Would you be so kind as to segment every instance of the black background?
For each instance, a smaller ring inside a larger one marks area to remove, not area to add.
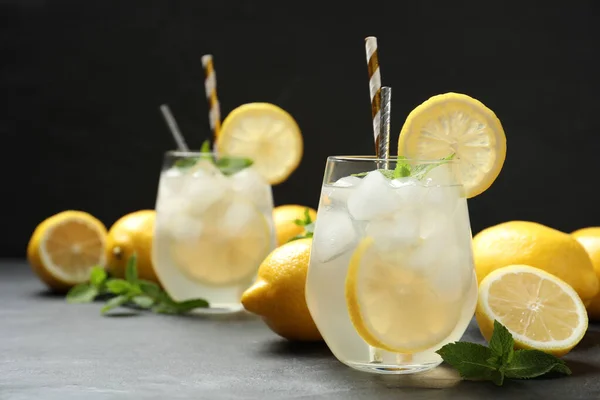
[[[583,226],[600,225],[598,209],[599,97],[600,6],[595,1],[523,2],[484,1],[472,2],[431,1],[309,2],[218,0],[126,0],[86,1],[0,0],[0,120],[2,191],[0,256],[23,256],[31,232],[42,219],[67,208],[91,212],[109,226],[119,217],[136,209],[153,208],[163,152],[175,146],[158,111],[159,104],[169,103],[191,147],[197,147],[210,135],[200,56],[213,53],[223,116],[245,102],[268,101],[283,107],[296,118],[304,134],[305,154],[301,165],[288,181],[274,188],[275,204],[298,203],[316,207],[326,156],[373,153],[364,36],[377,35],[383,83],[393,88],[392,150],[405,117],[413,108],[432,95],[450,91],[466,93],[482,101],[501,118],[507,137],[508,154],[501,176],[487,192],[469,201],[473,233],[493,224],[512,219],[534,220],[568,232]]]

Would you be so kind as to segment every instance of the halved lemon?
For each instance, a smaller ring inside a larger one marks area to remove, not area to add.
[[[274,241],[270,228],[263,214],[251,203],[237,197],[230,200],[222,200],[209,207],[198,221],[200,234],[187,240],[175,239],[171,244],[171,254],[175,263],[184,274],[196,282],[209,286],[226,286],[241,283],[250,283],[256,274],[259,266],[272,249]]]
[[[432,97],[414,109],[406,119],[399,137],[398,154],[413,159],[431,160],[444,158],[454,153],[459,163],[456,172],[464,187],[467,197],[474,197],[488,189],[500,173],[506,156],[506,137],[500,121],[492,111],[479,101],[463,94],[455,93],[447,93]]]
[[[541,350],[559,356],[566,354],[581,341],[588,327],[588,318],[584,304],[572,287],[559,278],[540,269],[525,265],[512,265],[495,270],[484,278],[480,284],[476,318],[483,336],[489,341],[493,332],[493,321],[497,320],[507,328],[513,336],[516,346],[520,348]]]
[[[278,184],[286,180],[299,165],[303,154],[303,141],[300,129],[291,115],[279,107],[269,103],[247,103],[233,110],[224,120],[216,144],[217,150],[220,155],[247,157],[252,159],[257,169],[271,185]]]
[[[457,301],[448,301],[440,297],[430,278],[420,270],[403,265],[401,259],[392,261],[379,255],[376,249],[372,238],[366,238],[359,245],[352,256],[347,274],[345,287],[346,303],[351,320],[357,332],[369,345],[389,351],[403,353],[413,353],[427,349],[441,342],[451,334],[459,319],[461,307]]]
[[[80,211],[64,211],[48,218],[37,226],[29,242],[27,250],[27,258],[34,271],[47,286],[58,291],[64,291],[79,283],[87,282],[92,267],[99,265],[104,266],[106,262],[105,253],[105,246],[107,235],[107,230],[103,223],[88,213]]]

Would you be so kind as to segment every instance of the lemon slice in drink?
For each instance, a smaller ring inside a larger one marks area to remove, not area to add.
[[[427,349],[441,342],[450,335],[458,322],[461,306],[454,301],[443,301],[439,296],[431,281],[423,272],[403,265],[401,259],[391,261],[380,256],[373,245],[373,238],[366,238],[359,245],[352,256],[347,274],[345,290],[347,307],[352,322],[359,335],[371,346],[394,352],[413,353]]]
[[[37,226],[29,242],[27,250],[27,256],[29,263],[40,279],[52,289],[60,291],[64,291],[77,284],[87,282],[92,267],[99,265],[103,267],[106,261],[105,254],[105,245],[108,231],[101,221],[86,212],[76,211],[64,211],[49,217]]]
[[[506,156],[506,138],[501,123],[494,113],[479,101],[463,94],[449,93],[432,97],[414,109],[407,118],[400,133],[398,149],[398,154],[409,158],[427,160],[440,159],[455,153],[455,159],[460,161],[456,172],[464,186],[467,197],[474,197],[488,189],[500,173]]]
[[[184,274],[196,282],[210,286],[226,286],[241,283],[250,283],[257,271],[260,264],[271,250],[272,238],[268,224],[265,218],[253,204],[240,198],[236,197],[220,201],[207,209],[201,218],[197,221],[200,234],[185,240],[174,240],[171,245],[171,254],[175,263]]]
[[[269,103],[249,103],[234,109],[224,120],[216,142],[217,150],[220,155],[247,157],[253,160],[257,169],[271,185],[279,184],[287,179],[300,163],[303,153],[303,141],[300,129],[290,114],[277,106]]]
[[[566,354],[583,338],[588,326],[588,318],[584,304],[572,287],[557,277],[540,269],[524,265],[512,265],[495,270],[483,279],[480,285],[476,318],[483,336],[489,341],[493,332],[493,321],[497,320],[511,332],[517,347],[541,350],[559,356]]]

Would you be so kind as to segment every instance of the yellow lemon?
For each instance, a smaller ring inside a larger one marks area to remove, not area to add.
[[[482,334],[489,342],[493,332],[493,321],[497,320],[511,332],[517,348],[536,349],[560,356],[567,353],[581,341],[588,327],[588,319],[585,307],[578,295],[568,283],[540,269],[525,265],[511,265],[494,271],[484,278],[480,285],[476,318]]]
[[[117,220],[109,229],[106,248],[107,268],[113,276],[121,278],[125,277],[125,270],[129,257],[135,252],[137,256],[137,264],[138,276],[142,279],[160,283],[153,267],[151,256],[155,218],[156,214],[154,210],[140,210],[126,215]]]
[[[104,251],[107,233],[106,228],[102,222],[87,212],[69,210],[58,213],[46,219],[37,226],[30,239],[27,250],[27,258],[33,270],[48,287],[56,291],[65,291],[77,284],[88,281],[91,269],[95,266],[104,266],[106,261]]]
[[[600,280],[600,227],[589,227],[587,228],[579,229],[571,234],[585,249],[590,257],[596,273],[596,277]],[[587,306],[588,313],[591,319],[600,319],[600,293],[595,296]]]
[[[358,246],[351,258],[347,274],[345,288],[346,302],[350,318],[357,332],[369,345],[393,352],[413,353],[430,348],[448,337],[455,327],[461,311],[461,303],[457,301],[440,302],[438,291],[433,287],[432,278],[427,276],[423,271],[403,265],[402,260],[397,259],[391,260],[381,257],[375,249],[372,238],[366,238]]]
[[[572,236],[538,223],[526,221],[510,221],[493,226],[483,230],[474,236],[473,241],[474,260],[479,283],[490,273],[499,268],[514,264],[524,264],[541,269],[558,277],[572,286],[584,302],[590,301],[599,291],[599,283],[590,258],[581,244]]]
[[[216,146],[219,154],[223,155],[245,157],[252,159],[256,168],[270,184],[275,185],[285,181],[299,165],[303,154],[303,141],[300,129],[291,115],[276,105],[268,103],[249,103],[240,106],[233,110],[224,120],[216,142]]]
[[[454,159],[459,160],[457,170],[454,171],[464,186],[467,197],[473,197],[488,189],[500,173],[506,156],[506,138],[500,121],[492,111],[479,101],[463,94],[455,93],[448,93],[432,97],[414,109],[407,118],[403,126],[399,137],[398,154],[413,159],[430,160],[443,158],[455,153]]]
[[[305,232],[304,227],[297,225],[294,220],[298,219],[303,220],[305,217],[305,212],[308,208],[310,218],[315,222],[317,213],[313,208],[295,204],[286,204],[274,208],[273,215],[274,224],[277,237],[277,242],[279,246],[284,244],[294,237],[302,234]]]
[[[280,246],[270,253],[260,266],[258,272],[258,278],[254,284],[244,292],[241,301],[245,309],[262,317],[269,328],[279,335],[289,340],[306,341],[316,341],[323,340],[309,312],[305,299],[305,287],[312,239],[300,239]]]

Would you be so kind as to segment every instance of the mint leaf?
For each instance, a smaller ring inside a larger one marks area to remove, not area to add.
[[[528,379],[540,376],[550,372],[555,372],[567,375],[571,375],[571,371],[566,365],[564,361],[550,354],[537,350],[516,350],[510,364],[504,368],[504,372],[508,378],[523,379]]]
[[[153,298],[150,297],[145,295],[140,295],[136,296],[131,299],[134,304],[140,307],[145,309],[149,308],[153,306],[154,302]]]
[[[228,176],[233,175],[238,172],[252,165],[253,161],[247,158],[235,157],[229,157],[225,156],[218,159],[215,164],[224,175]]]
[[[412,176],[418,179],[424,178],[430,171],[439,166],[451,160],[455,157],[455,153],[453,153],[441,159],[438,162],[434,163],[420,164],[414,167],[412,172]]]
[[[310,215],[310,210],[307,206],[304,211],[304,219],[295,219],[294,222],[297,226],[300,226],[304,228],[304,232],[301,234],[295,236],[288,240],[288,242],[306,238],[313,238],[314,234],[314,222]]]
[[[104,283],[107,278],[107,274],[104,268],[97,266],[92,268],[90,275],[90,284],[98,288]]]
[[[503,382],[503,377],[497,376],[496,372],[500,372],[494,366],[489,364],[487,360],[492,357],[493,353],[488,347],[479,344],[466,342],[454,342],[446,345],[437,351],[444,361],[453,367],[466,379],[477,379],[492,380],[496,382]]]
[[[144,280],[139,280],[138,283],[141,292],[153,298],[157,298],[161,296],[163,293],[159,286],[155,283],[150,281]]]
[[[200,149],[200,153],[203,153],[203,155],[207,153],[210,154],[211,152],[210,140],[206,139],[202,144]]]
[[[111,279],[106,282],[106,287],[108,291],[114,294],[122,294],[129,293],[133,287],[131,283],[125,280],[121,279]]]
[[[175,161],[174,166],[181,169],[187,169],[192,167],[203,157],[185,157],[187,158],[182,158]]]
[[[129,300],[128,296],[124,295],[121,295],[114,297],[107,301],[107,303],[102,307],[101,311],[102,315],[111,310],[124,304]]]
[[[206,308],[210,305],[206,300],[202,299],[193,299],[180,302],[174,302],[174,306],[178,313],[185,313],[197,308]]]
[[[495,319],[493,333],[489,343],[489,347],[494,355],[499,358],[502,365],[505,365],[511,362],[514,354],[514,341],[512,336],[508,329],[496,320]]]
[[[82,283],[77,285],[70,289],[66,296],[66,301],[73,304],[78,303],[87,303],[92,302],[99,293],[99,291],[96,287],[91,285],[87,283]]]
[[[399,178],[403,177],[407,177],[411,175],[411,168],[410,164],[406,161],[406,157],[402,156],[398,156],[397,159],[396,167],[393,172],[391,179]]]
[[[138,277],[137,268],[137,254],[134,252],[129,258],[126,266],[125,273],[125,279],[129,282],[133,283],[133,282],[137,281]]]

